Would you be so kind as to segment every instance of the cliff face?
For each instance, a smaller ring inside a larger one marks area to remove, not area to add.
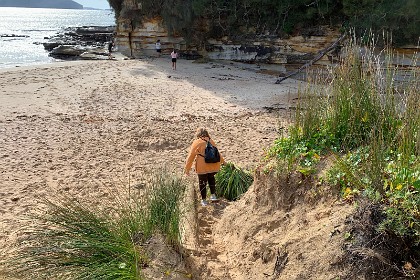
[[[47,8],[70,9],[83,9],[83,5],[81,5],[78,3],[74,1],[68,0],[0,0],[0,7],[15,7],[38,8]]]
[[[238,37],[231,37],[225,36],[203,39],[194,43],[188,43],[186,39],[180,36],[169,34],[163,21],[160,17],[146,19],[136,20],[134,15],[142,8],[133,0],[126,0],[122,3],[123,11],[117,19],[117,32],[116,41],[119,51],[129,56],[138,57],[144,55],[155,55],[155,44],[158,38],[161,42],[163,54],[170,53],[173,48],[179,50],[181,57],[194,59],[200,57],[207,57],[211,59],[221,59],[248,62],[257,62],[281,64],[305,63],[312,59],[318,51],[328,46],[340,36],[339,32],[325,27],[320,27],[305,34],[301,34],[284,39],[270,35],[260,35],[250,34],[246,36]],[[329,55],[319,62],[328,62]]]

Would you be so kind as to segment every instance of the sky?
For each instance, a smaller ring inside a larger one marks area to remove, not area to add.
[[[72,0],[84,6],[85,7],[90,7],[100,9],[108,9],[110,8],[109,4],[107,0]]]

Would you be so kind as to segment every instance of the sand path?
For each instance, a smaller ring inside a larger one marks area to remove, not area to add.
[[[230,275],[230,270],[226,265],[226,261],[223,257],[223,252],[226,250],[222,243],[215,239],[215,234],[213,230],[215,226],[220,220],[226,207],[231,203],[221,199],[219,202],[213,203],[206,207],[199,207],[198,212],[198,223],[197,246],[196,250],[191,258],[191,260],[196,269],[195,276],[198,279],[216,279],[214,280],[223,279],[232,279]]]

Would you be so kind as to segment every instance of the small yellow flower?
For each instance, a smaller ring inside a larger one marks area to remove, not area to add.
[[[362,119],[362,122],[366,123],[368,120],[368,114],[366,111]]]
[[[298,132],[300,136],[303,132],[303,129],[300,125],[298,128]]]
[[[396,186],[396,190],[401,190],[403,186],[401,185],[403,184],[399,184]]]
[[[353,195],[352,192],[354,191],[349,187],[345,188],[345,189],[343,193],[343,198],[346,199],[352,199]]]

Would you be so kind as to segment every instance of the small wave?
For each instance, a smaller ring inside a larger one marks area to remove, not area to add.
[[[53,29],[23,29],[20,31],[25,32],[49,32],[59,30],[55,28]]]
[[[20,40],[31,37],[29,35],[25,35],[9,34],[0,34],[0,36],[3,40],[4,41]]]
[[[11,34],[0,34],[0,37],[5,38],[28,38],[31,36],[27,35]]]
[[[10,38],[4,39],[4,37],[2,41],[5,42],[15,41],[19,40],[23,40],[26,38]]]

